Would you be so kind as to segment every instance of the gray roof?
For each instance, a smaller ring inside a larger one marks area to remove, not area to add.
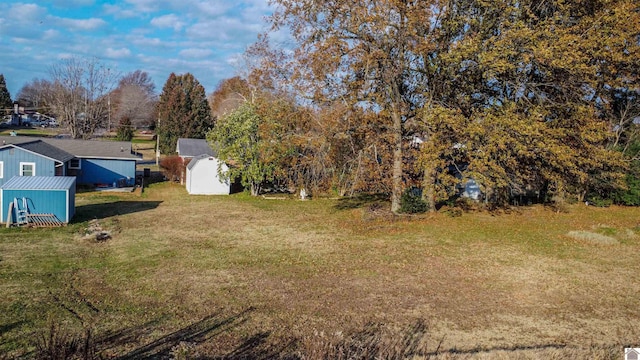
[[[135,160],[140,159],[140,157],[132,153],[132,143],[130,142],[99,140],[87,140],[65,139],[61,139],[43,138],[42,140],[54,146],[70,153],[79,158],[121,159],[128,159]]]
[[[51,151],[46,153],[38,153],[58,160],[70,154],[72,157],[83,158],[118,159],[123,159],[138,160],[140,157],[132,153],[132,146],[131,142],[114,141],[65,139],[61,139],[20,136],[0,136],[0,146],[8,144],[13,144],[25,148],[25,144],[39,140],[51,146],[47,148],[43,146],[39,147],[44,151]],[[57,153],[52,147],[58,148]]]
[[[176,149],[179,156],[184,157],[195,157],[201,155],[213,156],[217,156],[216,152],[209,146],[207,140],[203,139],[199,139],[179,138],[177,142]]]
[[[210,157],[212,157],[212,155],[202,154],[192,158],[190,162],[188,163],[187,168],[187,169],[191,170],[199,160],[206,159]]]
[[[39,140],[33,142],[14,145],[25,149],[53,159],[64,163],[69,160],[74,158],[74,155],[67,152],[56,147]]]
[[[41,140],[42,139],[38,137],[22,136],[0,136],[0,146],[4,145],[13,144],[20,144],[27,143],[39,140]]]
[[[75,187],[76,177],[51,176],[14,176],[0,187],[0,189],[11,190],[66,190]]]

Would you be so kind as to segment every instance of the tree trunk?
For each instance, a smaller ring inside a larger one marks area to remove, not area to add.
[[[422,198],[427,204],[429,212],[433,212],[436,210],[435,199],[435,169],[430,166],[425,168],[423,178],[423,189]]]
[[[258,196],[260,192],[260,184],[253,182],[252,182],[250,186],[251,195],[254,196]]]
[[[401,205],[403,165],[402,144],[402,120],[396,104],[394,104],[392,109],[393,131],[393,159],[392,182],[391,209],[392,213],[399,213]]]

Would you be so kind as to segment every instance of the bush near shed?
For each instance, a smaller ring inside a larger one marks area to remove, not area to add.
[[[160,166],[165,177],[171,181],[180,181],[183,176],[186,172],[186,167],[191,159],[184,160],[180,157],[176,155],[177,156],[169,156],[160,161]]]

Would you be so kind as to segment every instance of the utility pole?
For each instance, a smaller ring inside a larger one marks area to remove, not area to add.
[[[110,92],[108,95],[108,125],[107,132],[108,136],[110,135],[110,131],[111,117],[111,107]]]
[[[159,166],[160,151],[159,144],[159,134],[160,118],[158,118],[155,130],[156,134],[156,166]]]

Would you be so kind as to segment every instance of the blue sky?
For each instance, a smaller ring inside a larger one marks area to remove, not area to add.
[[[51,65],[71,56],[96,57],[104,64],[124,74],[137,70],[147,71],[153,79],[159,93],[171,71],[177,74],[192,73],[205,88],[207,94],[212,92],[220,80],[233,76],[242,70],[242,55],[247,47],[255,41],[258,33],[268,30],[264,18],[272,12],[266,0],[28,0],[24,2],[0,0],[0,73],[4,74],[11,96],[15,98],[21,86],[35,78],[49,78],[48,72]]]

